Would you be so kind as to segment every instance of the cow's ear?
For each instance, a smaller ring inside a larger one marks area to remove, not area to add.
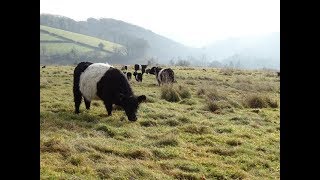
[[[146,101],[146,96],[145,95],[141,95],[140,97],[139,95],[137,99],[139,104],[144,101]]]

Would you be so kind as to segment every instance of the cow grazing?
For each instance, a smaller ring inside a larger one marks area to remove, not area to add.
[[[151,74],[157,75],[156,76],[156,78],[160,87],[161,84],[168,83],[174,83],[175,81],[174,76],[174,72],[171,68],[167,68],[163,69],[159,67],[152,67],[149,72]]]
[[[80,62],[74,70],[74,80],[73,89],[75,108],[75,113],[78,114],[80,105],[83,97],[85,103],[86,109],[90,109],[90,104],[92,100],[102,100],[108,113],[108,117],[112,115],[112,105],[114,104],[119,106],[123,108],[127,116],[130,121],[137,121],[136,113],[140,103],[146,100],[146,95],[135,96],[129,83],[127,79],[123,73],[119,70],[110,65],[105,63]]]
[[[42,65],[42,68],[46,68],[45,64],[43,67]]]
[[[135,64],[134,68],[135,70],[136,71],[141,70],[142,74],[146,73],[145,72],[145,68],[146,69],[148,65],[143,65]]]
[[[136,81],[141,82],[142,82],[142,78],[143,74],[141,73],[137,73],[136,70],[133,74],[135,77]]]
[[[127,72],[128,66],[126,65],[122,67],[121,70],[126,70]]]
[[[127,79],[130,80],[131,80],[132,74],[131,72],[127,72]]]

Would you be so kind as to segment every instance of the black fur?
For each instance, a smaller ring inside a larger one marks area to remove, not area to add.
[[[141,82],[142,82],[142,80],[143,74],[141,73],[137,73],[136,70],[133,74],[135,77],[136,81]]]
[[[76,67],[74,70],[74,78],[73,91],[74,97],[75,109],[75,113],[78,114],[80,112],[79,109],[82,99],[82,95],[80,91],[79,86],[80,77],[81,73],[85,71],[86,68],[92,64],[91,62],[80,62]],[[90,108],[90,105],[89,106]]]
[[[42,66],[42,68],[46,68],[46,66]]]
[[[110,69],[105,73],[101,79],[97,84],[97,95],[104,103],[106,109],[108,113],[108,115],[112,115],[112,105],[114,104],[120,106],[124,109],[127,116],[130,121],[137,121],[136,113],[140,103],[146,100],[146,96],[144,95],[139,96],[135,96],[127,79],[123,73],[119,70],[110,66]],[[79,113],[79,107],[81,103],[82,95],[79,89],[79,82],[81,73],[89,66],[93,63],[87,62],[80,62],[74,71],[74,87],[75,113]],[[85,100],[86,108],[89,109],[90,107],[90,102]]]
[[[130,80],[131,80],[132,74],[131,72],[127,72],[127,79]]]
[[[277,72],[277,76],[280,77],[280,72]]]
[[[150,71],[148,72],[151,74],[157,75],[156,76],[159,86],[164,83],[173,83],[175,82],[174,75],[174,71],[170,68],[168,68],[164,69],[161,73],[159,72],[163,69],[159,67],[152,67]],[[158,76],[159,78],[160,76],[160,82],[159,80]]]
[[[146,69],[146,74],[149,74],[150,69]]]
[[[157,75],[156,74],[156,68],[158,67],[152,67],[149,72],[149,74]]]
[[[142,70],[141,71],[142,73],[143,74],[144,74],[146,69],[148,65],[141,65],[141,69],[140,68],[139,64],[135,64],[134,69],[135,67],[135,71]]]

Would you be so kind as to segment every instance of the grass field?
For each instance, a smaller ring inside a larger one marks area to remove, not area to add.
[[[154,75],[144,75],[142,84],[132,80],[130,83],[136,95],[146,94],[148,101],[140,105],[137,122],[129,122],[124,111],[115,106],[112,117],[107,117],[103,103],[99,101],[93,101],[90,110],[86,110],[82,102],[79,115],[74,114],[74,107],[72,89],[74,66],[48,66],[44,69],[40,69],[40,134],[41,166],[40,173],[41,179],[220,179],[280,179],[280,84],[279,79],[274,72],[266,71],[252,71],[221,69],[210,69],[174,67],[177,82],[173,87],[161,88],[157,85]],[[175,102],[169,102],[161,97],[168,99]]]
[[[40,41],[66,41],[59,38],[46,33],[40,32]]]
[[[70,43],[40,43],[40,51],[42,54],[42,50],[44,46],[46,50],[46,54],[49,55],[59,54],[70,53],[72,49],[74,49],[81,54],[81,53],[85,53],[90,51],[94,51],[90,48],[81,46],[76,44]],[[105,52],[100,52],[103,53]]]
[[[40,25],[40,29],[47,31],[72,40],[78,42],[86,44],[91,46],[98,47],[99,42],[100,43],[104,44],[104,48],[105,50],[113,52],[113,48],[116,47],[121,47],[123,46],[109,41],[108,41],[93,37],[84,35],[82,34],[75,33],[68,31],[63,30],[50,27],[42,25]]]

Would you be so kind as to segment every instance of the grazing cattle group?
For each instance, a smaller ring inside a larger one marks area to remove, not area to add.
[[[112,116],[112,108],[113,104],[117,105],[123,108],[127,116],[129,121],[136,121],[137,119],[136,113],[140,103],[146,100],[146,95],[135,96],[129,82],[131,80],[132,72],[127,72],[128,66],[123,66],[120,70],[106,63],[101,63],[81,62],[75,67],[73,75],[74,76],[73,91],[75,107],[75,112],[76,114],[80,113],[80,105],[83,97],[87,111],[90,109],[91,100],[102,100],[109,116]],[[147,65],[141,65],[135,64],[133,75],[138,82],[142,82],[142,78],[144,73],[156,75],[155,76],[159,85],[166,83],[174,83],[174,71],[170,68],[153,67],[146,70]],[[141,73],[136,71],[141,70]]]

